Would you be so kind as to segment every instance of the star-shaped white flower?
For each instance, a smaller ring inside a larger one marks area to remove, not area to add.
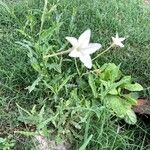
[[[92,61],[90,55],[91,54],[95,52],[99,49],[101,48],[101,44],[97,43],[88,43],[90,42],[91,30],[89,29],[85,31],[80,35],[81,36],[77,39],[74,37],[66,37],[66,39],[70,42],[72,46],[71,51],[69,54],[70,57],[79,57],[79,58],[88,69],[92,68]]]
[[[116,37],[112,37],[113,43],[115,46],[118,46],[122,48],[123,47],[125,46],[121,43],[126,39],[124,38],[119,38],[118,33],[116,33]]]

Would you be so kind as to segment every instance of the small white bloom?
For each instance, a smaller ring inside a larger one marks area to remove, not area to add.
[[[74,37],[66,37],[66,39],[70,42],[72,46],[71,51],[69,54],[70,57],[79,57],[79,58],[88,69],[92,68],[92,61],[90,55],[91,54],[95,52],[99,49],[101,48],[101,44],[97,43],[88,43],[90,42],[91,30],[89,29],[85,31],[80,35],[81,36],[77,39]]]
[[[116,33],[116,37],[112,37],[113,43],[115,46],[118,46],[122,48],[123,47],[125,46],[121,43],[126,39],[124,38],[119,38],[118,33]]]

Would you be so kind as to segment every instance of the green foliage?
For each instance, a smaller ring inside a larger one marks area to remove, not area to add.
[[[37,15],[41,15],[41,12],[35,12],[29,11],[26,17],[26,21],[25,25],[20,27],[17,31],[23,35],[25,39],[22,41],[17,41],[16,43],[20,45],[27,50],[27,56],[29,57],[30,63],[34,70],[37,72],[38,76],[31,86],[27,87],[27,88],[31,93],[38,85],[40,86],[42,81],[45,82],[49,82],[50,76],[51,71],[53,70],[60,74],[61,72],[61,68],[62,60],[59,60],[56,56],[56,58],[50,61],[46,58],[45,57],[48,53],[53,52],[58,48],[54,41],[56,39],[60,29],[62,23],[57,15],[53,14],[55,10],[56,12],[57,10],[57,5],[48,5],[48,3],[45,3],[41,18],[40,27],[39,26],[37,31],[37,23],[36,17]],[[56,17],[57,19],[53,22],[51,22],[51,17]],[[52,23],[47,26],[46,27],[47,22]],[[56,94],[62,87],[59,87],[58,91],[56,92],[55,90]],[[66,47],[63,45],[61,45],[62,48]],[[67,79],[64,80],[67,81]]]
[[[49,132],[49,130],[47,128],[47,124],[51,121],[51,117],[47,118],[47,116],[45,116],[45,112],[44,110],[45,106],[43,106],[39,112],[39,114],[36,110],[36,106],[34,105],[30,112],[22,108],[17,104],[17,106],[19,111],[20,117],[19,115],[18,120],[26,124],[35,125],[36,127],[36,129],[37,133],[45,136],[48,136]]]
[[[131,76],[125,76],[121,73],[120,68],[121,67],[114,65],[116,64],[108,63],[108,64],[104,64],[101,68],[102,69],[101,72],[100,76],[101,88],[100,90],[101,94],[101,100],[106,104],[109,109],[113,111],[116,115],[117,116],[121,118],[124,118],[127,123],[131,124],[135,124],[137,121],[136,116],[132,109],[132,105],[136,105],[136,99],[133,98],[131,92],[135,92],[143,90],[143,88],[140,84],[136,83],[133,83]]]
[[[61,141],[68,140],[68,142],[72,142],[73,137],[81,139],[83,139],[83,136],[78,134],[78,131],[82,129],[86,123],[88,118],[91,114],[95,114],[100,112],[100,108],[91,107],[91,106],[90,102],[89,102],[84,99],[81,100],[74,98],[77,97],[76,89],[74,92],[74,89],[71,93],[71,97],[66,101],[62,99],[59,104],[55,106],[56,110],[55,111],[51,108],[47,108],[47,110],[45,110],[45,106],[42,107],[40,111],[36,111],[36,106],[33,106],[33,107],[30,112],[22,108],[17,104],[18,109],[20,114],[18,118],[18,120],[26,124],[31,125],[36,127],[36,128],[35,132],[25,131],[19,131],[15,132],[18,133],[22,134],[26,136],[32,136],[41,135],[47,137],[48,139]],[[82,147],[86,147],[92,136],[90,136]],[[53,136],[49,135],[53,134]]]
[[[131,82],[131,76],[124,76],[119,70],[118,66],[111,64],[102,67],[98,67],[103,75],[102,76],[98,73],[87,71],[85,74],[85,69],[78,66],[81,72],[81,76],[76,75],[76,69],[72,60],[65,57],[55,57],[48,59],[43,56],[49,54],[54,54],[67,48],[64,37],[69,35],[73,36],[77,36],[87,28],[91,28],[93,32],[92,37],[92,41],[96,41],[102,43],[104,49],[110,41],[110,37],[114,35],[117,31],[126,37],[126,44],[123,50],[115,50],[92,62],[100,66],[106,62],[113,62],[116,64],[121,64],[121,70],[126,74],[132,75],[137,82],[141,83],[145,87],[144,92],[140,92],[140,96],[145,97],[149,97],[150,93],[149,87],[150,72],[149,57],[150,53],[149,48],[149,31],[150,25],[149,20],[150,12],[149,5],[145,5],[141,0],[129,0],[125,1],[107,0],[96,1],[90,0],[71,0],[69,4],[67,0],[56,1],[54,0],[48,0],[47,8],[43,12],[44,1],[36,0],[3,0],[0,4],[0,43],[1,47],[0,60],[0,120],[0,130],[2,137],[6,137],[10,132],[15,131],[15,135],[12,139],[16,139],[18,145],[14,142],[7,138],[1,139],[0,145],[3,148],[12,149],[14,144],[16,149],[34,149],[33,141],[27,138],[22,138],[21,134],[28,136],[35,136],[35,134],[42,134],[48,138],[57,141],[64,140],[73,146],[69,149],[91,149],[91,147],[98,150],[101,149],[127,149],[131,150],[136,149],[146,150],[150,148],[148,143],[149,127],[140,121],[132,127],[127,128],[115,122],[112,118],[114,114],[121,118],[130,124],[136,123],[136,117],[131,109],[133,105],[136,105],[136,91],[143,90],[139,84]],[[36,127],[36,131],[29,131],[25,126],[22,130],[22,123]],[[16,101],[18,104],[18,110],[16,107]],[[117,108],[114,104],[121,106]],[[106,68],[106,75],[103,73]],[[25,88],[29,89],[29,94]],[[86,74],[90,75],[87,78]],[[107,97],[109,101],[105,100]],[[72,142],[67,141],[68,139]]]
[[[11,139],[11,137],[4,138],[0,137],[0,150],[10,150],[14,147],[15,143],[15,140]]]

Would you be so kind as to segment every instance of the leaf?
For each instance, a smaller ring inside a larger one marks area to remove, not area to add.
[[[130,105],[127,101],[126,103],[126,100],[121,98],[118,96],[113,96],[109,95],[111,96],[107,96],[105,100],[106,100],[107,104],[107,106],[108,108],[113,110],[113,111],[116,115],[117,116],[124,119],[127,123],[131,124],[135,124],[137,121],[137,120],[136,116],[134,112],[131,108],[131,103]]]
[[[36,71],[40,73],[41,71],[41,69],[36,58],[35,57],[31,57],[33,58],[30,58],[31,65]]]
[[[143,89],[143,88],[140,84],[136,83],[134,84],[125,84],[123,87],[123,88],[128,90],[131,91],[142,91]]]
[[[26,44],[22,42],[16,41],[18,42],[14,42],[20,45],[28,50],[28,57],[31,58],[34,56],[32,55],[37,55],[35,53],[31,48],[29,44],[29,43],[26,42],[28,42],[29,41],[25,41],[27,44]]]
[[[7,140],[5,138],[1,138],[0,136],[0,143],[3,143]]]
[[[109,63],[106,65],[105,63],[102,67],[103,72],[101,73],[100,77],[102,80],[109,81],[110,80],[111,81],[115,81],[119,79],[121,75],[121,72],[119,66],[117,66],[113,63]]]
[[[121,95],[124,96],[128,103],[130,103],[132,105],[136,105],[137,104],[137,100],[131,97],[129,93],[128,95]]]
[[[89,74],[88,79],[89,84],[91,88],[92,92],[94,96],[94,98],[96,98],[98,94],[97,94],[95,82],[92,74]]]
[[[48,70],[52,70],[53,69],[59,73],[61,73],[61,65],[56,63],[51,63],[53,64],[47,64],[47,66],[46,67],[50,69]]]
[[[48,29],[45,29],[43,30],[41,35],[39,39],[39,43],[41,41],[45,42],[49,40],[54,33],[59,30],[62,24],[63,23],[58,23],[56,24],[57,23],[53,24],[53,26]]]
[[[128,95],[131,95],[129,96],[136,100],[140,97],[138,92],[132,92]]]
[[[26,87],[28,88],[24,88],[29,90],[29,93],[31,93],[39,83],[43,77],[41,76],[39,76],[33,83],[31,86]]]
[[[127,110],[125,117],[125,121],[129,124],[133,124],[132,125],[136,124],[137,120],[137,119],[136,115],[133,110]]]
[[[44,85],[48,88],[55,94],[57,94],[55,88],[47,83],[44,79],[43,82],[44,80]]]
[[[100,106],[102,107],[98,106],[95,108],[93,108],[93,112],[95,113],[98,118],[100,118],[101,114],[101,113],[105,108],[105,106]]]
[[[75,74],[68,76],[61,84],[58,88],[57,92],[59,92],[66,84]]]
[[[40,121],[41,120],[42,122],[43,118],[43,117],[45,109],[45,105],[44,104],[40,111],[38,115]]]
[[[17,133],[27,136],[35,136],[37,134],[35,132],[31,132],[23,131],[15,131],[13,132]]]
[[[49,118],[45,120],[44,120],[37,125],[38,130],[39,129],[42,129],[47,126],[47,125],[52,119],[53,118]],[[44,118],[43,117],[43,119],[44,119]]]
[[[24,31],[20,29],[16,29],[16,31],[17,31],[23,35],[24,36],[30,38],[28,39],[32,39],[33,38]]]
[[[114,95],[118,95],[118,93],[117,89],[113,89],[109,91],[109,94]]]
[[[31,114],[35,114],[36,112],[36,105],[33,105],[33,106],[31,110]]]
[[[80,150],[85,150],[87,146],[91,140],[93,136],[92,133],[89,137],[79,149]]]
[[[107,107],[108,108],[114,112],[117,116],[117,117],[124,118],[125,115],[127,110],[131,109],[131,105],[129,104],[123,99],[118,96],[109,95],[108,97],[107,95],[105,99]]]
[[[19,105],[16,103],[16,104],[18,108],[18,112],[19,110],[20,115],[22,115],[22,111],[26,113],[27,114],[29,115],[27,116],[31,116],[32,114],[30,112],[23,108]]]
[[[73,100],[79,100],[77,90],[77,88],[75,88],[71,91],[70,95],[70,99]]]
[[[132,80],[131,81],[131,76],[124,76],[120,81],[115,83],[116,88],[117,87],[120,87],[121,85],[121,87],[126,84],[130,84]]]

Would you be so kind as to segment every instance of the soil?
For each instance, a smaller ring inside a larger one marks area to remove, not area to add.
[[[150,0],[144,0],[145,3],[150,4]]]
[[[137,104],[134,108],[133,110],[137,113],[142,114],[150,115],[150,101],[148,100],[143,99],[139,99],[137,102]]]

